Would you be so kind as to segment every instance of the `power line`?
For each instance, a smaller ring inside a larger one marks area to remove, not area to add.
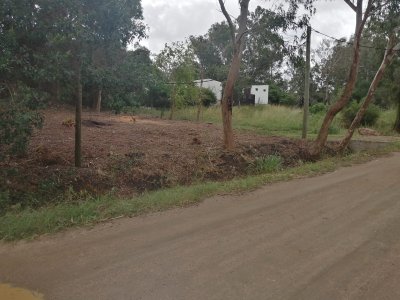
[[[313,31],[319,34],[334,40],[340,43],[346,43],[342,40],[344,39],[339,39],[331,36],[327,34],[321,32],[312,27],[311,26],[312,31]],[[387,51],[388,50],[392,50],[390,49],[379,47],[377,47],[365,45],[360,44],[360,47],[363,48],[375,49],[379,50],[383,50]],[[349,41],[350,42],[345,42],[349,45],[353,45],[354,43]],[[400,50],[395,50],[391,49],[394,51],[398,51]]]
[[[169,84],[173,85],[177,84],[178,85],[182,84],[183,85],[192,85],[198,83],[199,83],[202,81],[200,80],[193,80],[195,81],[181,82],[165,82],[165,84]],[[215,80],[212,79],[204,79],[202,82],[204,83],[206,82],[210,82]]]
[[[336,41],[340,43],[345,43],[349,45],[353,45],[355,43],[348,41],[350,42],[346,42],[342,40],[344,39],[339,39],[335,37],[331,36],[316,29],[311,26],[310,26],[312,31],[316,32],[316,33],[324,36],[331,39]],[[365,45],[360,44],[361,49],[362,48],[374,49],[381,50],[386,50],[384,51],[391,50],[391,49],[384,48]],[[301,24],[297,23],[298,22],[291,21],[292,24],[302,27]],[[400,50],[396,50],[392,49],[394,51],[400,51]]]

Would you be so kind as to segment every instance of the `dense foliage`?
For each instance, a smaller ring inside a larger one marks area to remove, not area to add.
[[[361,125],[368,126],[374,126],[377,121],[379,117],[380,113],[379,107],[373,104],[368,107],[368,108],[364,116],[361,121]],[[355,117],[361,105],[360,103],[354,100],[354,101],[350,102],[348,106],[343,110],[343,119],[345,126],[349,127]]]

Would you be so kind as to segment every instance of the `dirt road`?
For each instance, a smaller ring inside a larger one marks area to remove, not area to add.
[[[73,230],[55,236],[42,238],[38,241],[0,245],[0,283],[10,283],[42,293],[48,299],[315,299],[400,299],[400,153],[365,164],[343,169],[323,176],[270,185],[243,195],[214,197],[195,207],[179,209],[144,217],[121,220],[87,229]]]

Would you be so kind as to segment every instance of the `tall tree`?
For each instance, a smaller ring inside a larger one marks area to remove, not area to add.
[[[399,34],[400,30],[400,0],[392,0],[383,6],[378,7],[370,22],[371,27],[373,28],[382,35],[389,35],[383,58],[379,68],[376,73],[371,83],[367,94],[360,108],[350,126],[346,135],[339,145],[339,150],[344,150],[347,146],[353,135],[354,131],[359,125],[370,103],[373,101],[378,85],[381,81],[386,71],[400,50],[400,38]]]
[[[329,128],[336,115],[343,109],[350,99],[356,83],[358,71],[360,63],[360,43],[362,34],[365,24],[368,19],[373,8],[374,0],[368,0],[368,1],[364,14],[363,11],[363,0],[357,0],[356,4],[350,0],[344,0],[356,14],[356,20],[355,35],[353,49],[353,61],[349,73],[347,82],[341,95],[338,101],[333,104],[329,109],[324,119],[316,139],[310,147],[310,153],[315,156],[320,154],[326,142],[329,132]]]
[[[224,90],[221,103],[223,126],[223,140],[225,149],[230,150],[234,149],[234,140],[232,122],[232,116],[233,98],[234,86],[239,74],[241,60],[244,44],[244,40],[247,29],[247,20],[249,9],[249,0],[239,0],[240,10],[240,14],[238,18],[238,31],[236,32],[235,26],[230,16],[225,7],[223,0],[219,0],[220,7],[229,25],[230,31],[231,41],[233,49],[233,53],[230,67]]]
[[[290,25],[290,20],[284,15],[258,6],[249,16],[248,26],[251,30],[246,40],[243,56],[243,75],[247,77],[251,82],[258,83],[272,83],[280,80],[281,76],[282,65],[285,59],[290,53],[289,47],[286,43],[283,34]]]
[[[389,39],[383,60],[371,84],[366,97],[363,102],[360,108],[350,126],[346,135],[341,142],[339,146],[339,150],[343,151],[348,145],[352,137],[355,130],[359,125],[366,112],[369,105],[373,99],[378,85],[383,77],[387,68],[391,63],[397,54],[398,51],[400,51],[400,42],[396,42],[397,38],[396,36],[398,31],[400,31],[400,26],[390,35]]]
[[[75,71],[76,85],[76,110],[75,133],[75,166],[80,167],[82,163],[81,146],[81,126],[82,100],[82,66],[83,60],[87,58],[92,45],[100,44],[104,46],[112,44],[115,47],[124,47],[135,38],[140,38],[145,37],[145,27],[142,21],[143,18],[140,0],[131,0],[127,1],[121,0],[103,1],[87,0],[70,0],[69,5],[65,6],[64,0],[56,0],[61,15],[56,27],[58,27],[57,32],[62,32],[66,33],[62,37],[65,43],[72,53],[72,58]]]

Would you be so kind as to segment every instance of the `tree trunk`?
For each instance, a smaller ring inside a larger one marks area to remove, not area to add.
[[[77,62],[76,84],[77,92],[76,99],[76,103],[75,126],[75,167],[81,167],[82,163],[81,146],[82,140],[81,131],[81,127],[82,105],[82,94],[81,71],[81,62],[79,58]]]
[[[95,112],[98,112],[98,114],[101,110],[102,93],[102,87],[99,87],[98,92],[96,99],[94,109],[95,107]]]
[[[396,120],[393,128],[396,132],[400,133],[400,95],[398,95],[398,97],[397,102],[398,100],[397,107]]]
[[[201,80],[200,85],[199,98],[198,102],[197,117],[197,122],[201,121],[200,120],[200,117],[203,104],[202,93],[203,84],[204,76],[203,68],[201,66]]]
[[[60,103],[61,99],[61,87],[60,80],[57,80],[56,83],[56,99],[55,99],[57,103]]]
[[[175,103],[176,93],[176,84],[174,84],[171,100],[171,108],[170,113],[169,120],[172,120],[173,119],[176,107],[176,101]]]
[[[239,1],[241,9],[240,17],[238,18],[239,28],[235,37],[235,28],[228,12],[226,11],[223,0],[219,0],[221,9],[229,25],[234,51],[228,75],[221,102],[222,117],[223,123],[223,134],[224,148],[231,151],[234,147],[234,139],[232,123],[233,91],[235,83],[239,75],[240,65],[244,44],[244,36],[246,32],[246,25],[247,21],[249,0],[245,0]]]
[[[361,106],[350,126],[347,133],[345,137],[341,142],[339,146],[339,151],[343,151],[348,145],[353,135],[355,130],[359,125],[366,112],[369,105],[373,99],[376,89],[384,74],[387,68],[391,63],[395,57],[396,53],[400,48],[400,43],[394,47],[395,39],[395,33],[389,39],[388,43],[383,60],[371,84],[366,97]]]
[[[360,43],[362,32],[372,6],[372,0],[368,0],[368,5],[364,14],[364,19],[362,13],[362,0],[357,0],[357,7],[352,7],[356,12],[356,30],[353,48],[353,60],[344,90],[339,100],[331,106],[326,115],[321,126],[320,130],[316,139],[310,148],[310,154],[314,156],[320,155],[328,137],[330,125],[335,117],[346,105],[350,99],[356,83],[360,61]],[[344,0],[348,3],[349,1]]]
[[[308,124],[309,107],[310,101],[310,67],[311,59],[310,60],[311,53],[311,26],[307,26],[307,31],[306,52],[306,57],[305,78],[304,103],[303,110],[303,123],[302,138],[305,139],[307,138]]]

